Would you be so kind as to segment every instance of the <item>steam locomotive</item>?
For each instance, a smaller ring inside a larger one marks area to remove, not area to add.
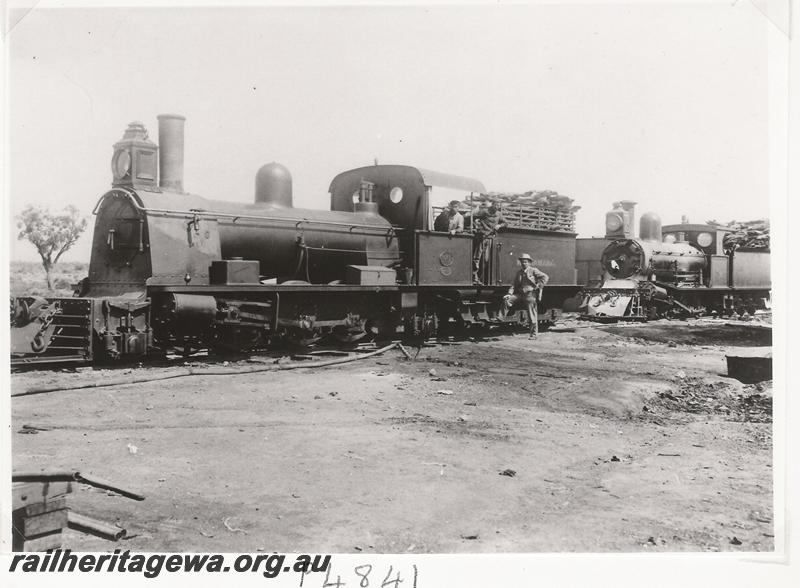
[[[606,238],[608,242],[599,259],[603,274],[600,285],[583,290],[583,317],[597,320],[611,319],[644,320],[661,317],[688,316],[703,314],[726,315],[752,313],[768,304],[771,287],[769,250],[739,248],[723,249],[723,239],[730,229],[714,225],[681,223],[662,227],[660,218],[653,212],[643,214],[640,219],[639,238],[632,238],[634,201],[615,202],[614,209],[606,214]]]
[[[501,298],[516,270],[518,254],[529,253],[551,277],[540,307],[540,321],[552,321],[565,299],[575,295],[575,232],[509,226],[493,239],[481,269],[482,284],[472,283],[473,235],[433,232],[433,210],[455,197],[467,201],[486,190],[478,180],[399,165],[373,165],[339,173],[330,184],[330,211],[293,208],[291,174],[277,162],[262,166],[256,174],[254,202],[240,203],[205,198],[183,190],[184,116],[159,115],[158,145],[151,141],[143,123],[133,121],[113,148],[111,190],[102,195],[93,212],[96,216],[89,271],[72,298],[15,298],[11,307],[11,365],[54,362],[85,362],[140,358],[173,350],[188,354],[203,349],[242,352],[288,343],[308,346],[327,336],[348,344],[366,337],[426,336],[479,323],[495,322]],[[508,322],[523,322],[523,312],[508,316]]]

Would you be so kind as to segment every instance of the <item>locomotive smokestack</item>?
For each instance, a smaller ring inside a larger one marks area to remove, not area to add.
[[[159,187],[165,190],[183,193],[184,141],[184,130],[185,116],[173,114],[162,114],[157,116],[159,123],[159,156],[160,172]]]
[[[635,220],[634,214],[636,202],[629,200],[621,200],[620,204],[627,216],[625,227],[625,238],[630,239],[635,238],[634,232]]]

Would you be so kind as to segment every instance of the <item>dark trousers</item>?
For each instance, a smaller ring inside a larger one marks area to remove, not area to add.
[[[516,303],[523,302],[527,311],[530,324],[530,330],[531,334],[538,334],[538,292],[534,290],[526,293],[516,292],[503,300],[503,306],[500,310],[499,315],[501,319],[505,319],[508,313]]]
[[[476,235],[473,240],[473,275],[474,279],[485,283],[489,281],[489,276],[485,276],[488,266],[489,257],[491,250],[491,245],[494,240],[490,237],[484,237],[481,235]]]

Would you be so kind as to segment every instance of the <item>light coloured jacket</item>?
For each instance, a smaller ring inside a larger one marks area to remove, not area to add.
[[[549,280],[549,276],[540,270],[530,265],[529,267],[520,269],[517,273],[512,284],[509,289],[508,294],[513,294],[517,292],[525,294],[536,290],[540,293]]]

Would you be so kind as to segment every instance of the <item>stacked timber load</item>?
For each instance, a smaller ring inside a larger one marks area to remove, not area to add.
[[[768,218],[746,222],[732,221],[726,224],[719,225],[733,231],[723,237],[723,247],[726,253],[739,249],[745,249],[768,250],[770,247],[770,226]],[[711,220],[708,224],[718,224]]]
[[[477,206],[482,202],[497,201],[509,227],[552,231],[575,232],[575,214],[581,206],[574,206],[574,199],[551,190],[543,191],[529,191],[522,193],[491,192],[474,197],[472,201],[473,206]],[[470,203],[464,202],[467,207]]]

